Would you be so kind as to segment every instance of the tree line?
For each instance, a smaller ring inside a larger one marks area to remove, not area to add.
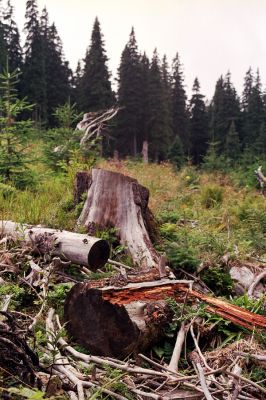
[[[25,98],[34,106],[24,111],[24,118],[30,118],[42,129],[53,128],[57,125],[56,112],[57,108],[69,102],[76,105],[77,112],[85,112],[101,110],[117,104],[120,110],[104,140],[103,150],[105,155],[111,156],[116,149],[121,157],[131,156],[137,157],[142,154],[144,142],[148,148],[149,159],[158,162],[170,159],[179,167],[188,157],[196,166],[204,162],[212,166],[216,163],[232,165],[241,157],[255,157],[266,158],[266,95],[263,91],[259,71],[255,73],[249,68],[244,79],[244,89],[242,95],[238,95],[232,82],[230,72],[219,78],[216,84],[213,99],[208,103],[201,92],[199,80],[195,77],[190,100],[187,96],[184,83],[184,71],[178,52],[170,68],[166,56],[160,59],[156,48],[150,61],[146,54],[139,51],[133,27],[121,56],[118,72],[117,92],[113,91],[107,57],[99,20],[96,18],[92,29],[91,40],[83,60],[79,62],[75,72],[71,71],[64,55],[62,43],[54,23],[50,23],[46,7],[39,14],[37,0],[28,0],[26,4],[25,22],[24,29],[26,37],[25,43],[22,48],[18,27],[14,19],[14,12],[11,0],[7,1],[4,8],[1,0],[2,9],[0,20],[0,73],[7,70],[18,75],[18,82],[16,86],[19,99]]]

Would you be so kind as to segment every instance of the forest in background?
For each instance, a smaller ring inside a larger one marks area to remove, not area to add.
[[[255,160],[264,161],[266,156],[266,97],[262,87],[259,70],[255,73],[249,68],[244,79],[244,88],[241,96],[236,92],[229,72],[219,77],[211,101],[207,101],[201,92],[199,80],[195,78],[191,98],[188,99],[184,84],[184,71],[178,52],[172,62],[170,69],[166,56],[161,59],[155,48],[151,61],[145,54],[139,51],[133,27],[123,52],[118,70],[118,84],[116,93],[112,88],[110,71],[99,20],[95,19],[90,41],[83,60],[78,62],[77,70],[73,72],[64,56],[63,45],[54,23],[50,22],[46,7],[39,14],[37,0],[27,0],[24,31],[27,38],[23,46],[14,16],[12,2],[8,0],[6,4],[1,0],[2,11],[0,19],[0,72],[7,70],[18,78],[14,86],[18,100],[25,99],[32,105],[30,109],[24,109],[16,119],[23,120],[31,119],[35,130],[35,139],[53,137],[60,141],[60,135],[56,134],[55,128],[62,128],[62,122],[57,114],[57,108],[66,104],[78,113],[101,110],[117,104],[121,109],[109,130],[105,133],[101,147],[102,155],[111,157],[116,149],[121,157],[131,156],[136,157],[141,155],[144,140],[149,144],[149,160],[157,162],[170,160],[179,168],[188,158],[195,166],[203,163],[210,168],[229,168],[241,164],[249,164]],[[2,97],[4,97],[2,76]],[[65,140],[70,138],[64,135]]]

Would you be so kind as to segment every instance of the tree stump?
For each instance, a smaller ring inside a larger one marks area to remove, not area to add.
[[[121,243],[126,246],[128,252],[132,258],[135,265],[142,269],[149,269],[157,266],[160,258],[153,246],[152,240],[155,236],[154,220],[148,207],[149,193],[148,189],[138,184],[137,180],[119,173],[109,171],[100,169],[93,169],[92,171],[88,195],[81,214],[78,220],[78,225],[84,225],[90,234],[94,234],[96,229],[116,228],[118,237]]]

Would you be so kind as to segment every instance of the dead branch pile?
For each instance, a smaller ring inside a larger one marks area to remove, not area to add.
[[[170,362],[159,360],[150,354],[136,353],[124,360],[88,354],[76,349],[70,339],[66,337],[62,318],[50,305],[49,294],[54,283],[67,282],[78,282],[69,273],[64,261],[57,257],[34,254],[32,248],[4,239],[0,253],[0,264],[1,286],[19,283],[20,287],[25,287],[33,298],[28,309],[23,307],[18,311],[12,302],[12,296],[1,295],[1,311],[0,334],[0,370],[6,382],[19,387],[22,383],[32,388],[41,387],[48,397],[59,395],[63,398],[74,400],[106,398],[122,400],[129,399],[156,399],[160,400],[181,399],[264,399],[266,394],[265,380],[256,382],[246,374],[252,364],[258,366],[265,371],[266,353],[250,334],[240,341],[226,347],[205,352],[202,344],[205,342],[204,321],[194,317],[182,322],[176,337],[176,342]],[[41,323],[43,326],[45,339],[39,341],[36,336]],[[186,355],[186,341],[190,342],[190,347],[195,349]],[[122,289],[118,287],[115,292],[114,301],[118,299]],[[184,369],[181,353],[188,360]],[[8,395],[8,383],[5,388],[5,399]],[[183,302],[188,301],[188,295],[183,297]],[[82,274],[91,274],[85,268]],[[39,361],[36,353],[40,355]],[[82,275],[87,279],[88,275]]]

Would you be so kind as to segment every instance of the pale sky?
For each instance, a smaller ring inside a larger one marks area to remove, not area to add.
[[[264,88],[266,83],[266,0],[37,0],[40,11],[46,4],[50,18],[50,22],[55,22],[60,36],[63,42],[66,59],[70,62],[71,68],[75,70],[78,60],[84,58],[86,49],[90,42],[91,31],[95,17],[98,16],[105,41],[105,46],[109,60],[109,68],[115,79],[120,60],[121,53],[128,39],[131,28],[134,25],[137,41],[140,51],[145,51],[150,58],[156,46],[161,57],[166,54],[170,64],[177,51],[184,66],[185,82],[187,91],[189,95],[195,76],[199,78],[202,93],[208,98],[212,97],[217,79],[230,69],[232,76],[232,80],[239,94],[242,90],[244,75],[250,66],[255,70],[259,67]],[[17,22],[21,31],[23,26],[26,0],[13,0]]]

